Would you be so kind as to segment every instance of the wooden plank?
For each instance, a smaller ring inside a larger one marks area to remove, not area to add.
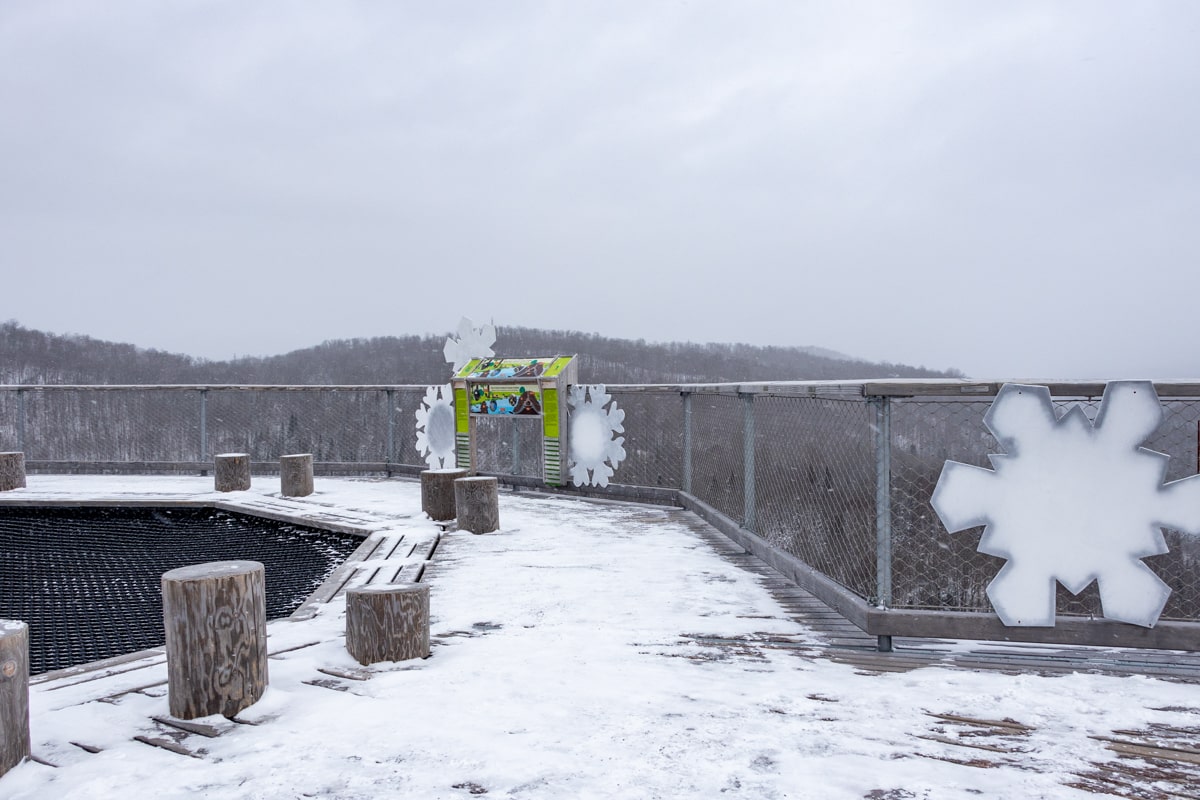
[[[46,691],[55,691],[72,686],[159,665],[165,662],[165,652],[161,647],[136,652],[99,661],[39,674],[30,678],[30,686],[56,681],[56,686],[49,687]],[[68,680],[76,677],[79,680]]]
[[[177,729],[183,732],[202,736],[208,738],[216,738],[233,727],[234,723],[229,723],[223,728],[208,724],[166,716],[151,716],[152,720],[162,725]]]
[[[1163,759],[1192,764],[1200,765],[1200,754],[1176,749],[1153,746],[1137,742],[1127,741],[1110,737],[1092,736],[1088,738],[1104,742],[1109,749],[1122,755],[1131,756],[1147,759]]]
[[[429,559],[437,544],[437,538],[431,538],[427,540],[418,542],[412,547],[407,556],[408,559],[419,559],[423,561]]]
[[[314,508],[305,504],[289,502],[266,502],[253,497],[234,500],[218,500],[210,501],[210,506],[217,509],[254,516],[275,521],[308,526],[368,539],[376,532],[374,521],[363,518],[354,519],[347,515],[338,515]]]
[[[371,672],[364,670],[348,670],[332,667],[318,667],[316,671],[335,677],[358,681],[364,681],[369,680],[372,676]]]
[[[958,715],[923,712],[928,716],[947,721],[956,722],[978,727],[1004,728],[1025,733],[1035,730],[1035,728],[1011,720],[995,720],[965,717]]]
[[[1114,741],[1131,741],[1139,745],[1173,750],[1200,756],[1200,748],[1177,742],[1170,736],[1162,736],[1151,739],[1146,738],[1149,732],[1125,730],[1116,730],[1111,733],[1124,738],[1120,739],[1114,739]]]
[[[992,752],[1009,754],[1027,752],[1027,748],[998,746],[980,742],[970,742],[956,739],[935,734],[917,734],[916,738],[923,739],[940,743],[945,744],[964,747]]]
[[[422,580],[425,564],[422,562],[408,564],[401,568],[399,572],[395,575],[394,583],[417,583]]]
[[[269,657],[274,658],[278,658],[286,654],[310,647],[320,644],[320,641],[314,641],[296,645],[290,647],[272,651],[269,653]]]
[[[98,702],[104,702],[113,703],[122,698],[130,694],[137,693],[147,693],[147,690],[166,686],[168,682],[166,678],[152,683],[140,685],[132,688],[123,690],[98,698]]]
[[[177,754],[194,758],[200,758],[202,757],[183,746],[169,739],[160,737],[153,737],[142,735],[135,735],[133,739],[148,745],[170,751]]]

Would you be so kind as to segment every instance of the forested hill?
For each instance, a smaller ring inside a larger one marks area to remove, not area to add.
[[[0,325],[0,384],[242,383],[247,384],[426,384],[446,381],[449,372],[442,353],[446,336],[401,336],[327,341],[319,345],[277,356],[211,361],[77,335],[59,335],[28,329],[12,321]],[[941,372],[918,367],[844,359],[809,348],[763,347],[735,344],[646,343],[577,332],[505,327],[499,329],[495,348],[499,356],[579,355],[581,381],[612,383],[659,383],[849,379],[891,377],[960,377],[957,371]]]

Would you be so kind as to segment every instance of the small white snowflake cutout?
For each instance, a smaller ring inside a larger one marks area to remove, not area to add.
[[[457,331],[457,338],[449,337],[444,347],[445,360],[452,365],[452,370],[455,374],[472,359],[493,357],[495,353],[492,347],[496,340],[496,329],[490,323],[476,329],[470,319],[463,317],[460,322]]]
[[[571,385],[568,390],[568,402],[571,410],[569,443],[570,475],[575,486],[590,485],[607,486],[617,467],[626,456],[623,446],[624,437],[614,437],[614,434],[623,433],[624,412],[613,402],[604,385]]]
[[[994,470],[947,461],[932,497],[932,506],[950,533],[985,524],[978,551],[1008,560],[986,592],[1002,621],[1009,626],[1054,626],[1056,579],[1074,594],[1097,580],[1104,617],[1151,628],[1161,614],[1171,591],[1141,559],[1168,551],[1161,528],[1168,527],[1195,534],[1200,533],[1200,475],[1164,484],[1168,456],[1139,446],[1161,425],[1162,409],[1152,383],[1145,381],[1121,381],[1108,383],[1094,425],[1077,405],[1058,420],[1047,387],[1010,384],[1003,387],[983,420],[1006,453],[988,455]]]
[[[452,388],[450,384],[429,387],[415,413],[417,441],[416,446],[418,453],[431,469],[455,468],[456,464],[455,445],[455,413],[452,401]]]

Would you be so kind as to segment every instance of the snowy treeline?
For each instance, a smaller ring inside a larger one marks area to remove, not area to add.
[[[0,324],[0,384],[242,383],[261,384],[349,384],[442,383],[449,377],[442,350],[447,335],[405,336],[338,340],[276,356],[211,361],[73,335],[65,336],[30,330],[13,321]],[[581,380],[591,383],[652,383],[843,379],[891,377],[953,377],[958,375],[916,367],[851,360],[803,348],[718,344],[646,343],[575,332],[506,327],[501,329],[496,352],[508,356],[579,355]]]

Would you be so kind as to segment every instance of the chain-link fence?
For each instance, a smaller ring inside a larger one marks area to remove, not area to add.
[[[288,453],[312,453],[317,463],[388,465],[418,465],[422,462],[416,450],[415,414],[426,387],[39,387],[0,391],[0,449],[24,451],[27,461],[83,464],[133,462],[144,464],[203,463],[220,453],[245,452],[256,462],[271,462]]]
[[[870,604],[899,609],[990,612],[986,589],[1004,560],[976,552],[982,529],[948,534],[929,503],[946,460],[986,467],[999,446],[982,421],[995,393],[961,397],[959,384],[947,384],[943,394],[923,383],[919,396],[903,396],[903,386],[871,396],[871,384],[763,384],[751,386],[609,386],[613,399],[624,412],[625,461],[619,465],[613,483],[683,490],[827,576]],[[202,463],[223,452],[247,452],[255,462],[273,462],[286,453],[313,452],[315,462],[378,469],[382,465],[424,466],[416,448],[415,417],[425,386],[378,387],[5,387],[0,393],[0,450],[24,450],[28,462],[93,462]],[[539,478],[543,472],[541,419],[476,419],[477,471]],[[1162,397],[1164,420],[1145,446],[1168,455],[1167,481],[1200,472],[1200,399],[1176,391]],[[1144,560],[1173,590],[1162,619],[1200,621],[1200,538],[1167,529],[1169,553]],[[1076,596],[1059,587],[1059,614],[1101,616],[1095,583]],[[1054,389],[1060,416],[1078,402],[1093,420],[1100,406],[1094,389],[1074,392],[1067,386]]]
[[[830,578],[869,603],[895,609],[991,612],[986,590],[1005,560],[977,552],[983,528],[950,534],[941,523],[929,502],[947,460],[990,468],[988,454],[1003,452],[982,421],[993,397],[897,396],[851,396],[843,386],[814,386],[810,393],[770,385],[739,392],[737,387],[697,387],[684,402],[684,490]],[[1172,590],[1161,620],[1200,621],[1200,538],[1167,528],[1164,533],[1170,551],[1144,560]],[[1168,455],[1166,481],[1200,473],[1200,400],[1192,397],[1162,397],[1163,421],[1144,447]],[[1103,615],[1096,583],[1076,595],[1058,586],[1058,614],[1099,618]],[[1056,412],[1060,417],[1078,404],[1093,421],[1101,404],[1096,396],[1055,396]],[[658,417],[669,418],[677,398],[665,389],[656,395],[641,393],[643,409],[655,409]],[[631,483],[623,466],[616,479]]]
[[[944,463],[948,460],[989,468],[988,454],[1004,452],[982,422],[992,400],[956,400],[945,398],[895,398],[891,400],[891,457],[892,607],[965,611],[991,611],[985,590],[1005,560],[977,552],[982,528],[948,534],[928,504]],[[1169,553],[1145,558],[1145,563],[1172,589],[1161,619],[1200,620],[1200,538],[1167,528],[1164,533]],[[1200,468],[1197,451],[1200,428],[1200,400],[1185,398],[1162,398],[1163,421],[1143,447],[1168,455],[1166,481],[1194,476]],[[1103,615],[1097,583],[1093,583],[1075,596],[1060,585],[1057,589],[1057,613],[1097,618]],[[1101,403],[1090,397],[1055,397],[1055,410],[1060,418],[1076,405],[1094,422]]]

